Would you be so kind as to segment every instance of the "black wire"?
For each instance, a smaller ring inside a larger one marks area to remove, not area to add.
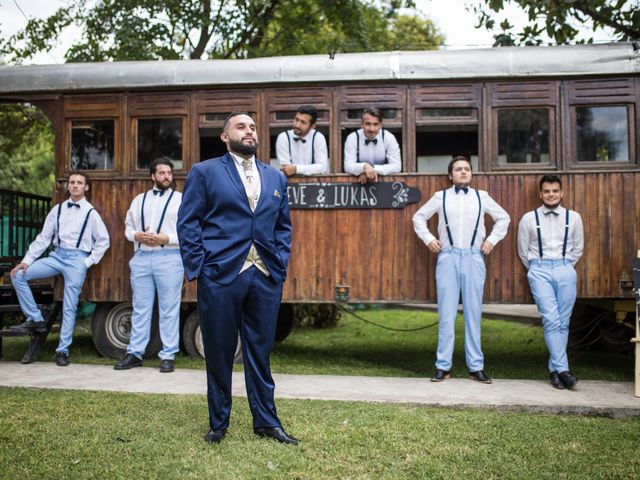
[[[338,303],[336,303],[337,308],[342,311],[366,323],[376,327],[391,331],[400,332],[413,332],[427,329],[433,327],[439,323],[438,321],[428,325],[420,327],[409,329],[401,329],[389,327],[384,326],[371,321],[364,318],[355,313],[352,309],[345,305]]]

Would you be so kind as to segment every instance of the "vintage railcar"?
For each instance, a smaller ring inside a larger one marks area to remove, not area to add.
[[[90,200],[101,213],[111,233],[112,245],[101,264],[89,272],[83,297],[99,304],[95,329],[103,352],[126,345],[130,293],[128,262],[134,248],[123,236],[124,215],[134,195],[149,187],[148,164],[159,155],[173,159],[179,190],[192,164],[225,152],[218,135],[229,111],[251,111],[257,122],[261,142],[258,159],[275,164],[274,146],[277,133],[289,128],[297,106],[313,103],[319,111],[318,127],[328,139],[331,174],[320,177],[299,177],[289,180],[294,228],[293,253],[284,292],[284,303],[333,302],[336,285],[349,286],[350,301],[390,303],[433,302],[436,294],[434,274],[435,259],[413,234],[411,216],[433,192],[447,186],[446,163],[454,152],[467,152],[473,160],[476,187],[487,190],[513,217],[509,233],[488,258],[485,302],[519,303],[532,301],[524,273],[516,253],[516,228],[522,214],[538,205],[537,180],[542,173],[553,172],[562,175],[565,187],[565,204],[583,215],[587,242],[583,259],[578,265],[578,295],[581,305],[608,306],[618,321],[633,309],[631,259],[640,244],[640,181],[637,149],[640,138],[640,55],[631,42],[605,45],[504,48],[458,51],[399,52],[302,56],[236,60],[129,62],[0,67],[0,102],[28,102],[46,112],[55,133],[56,201],[64,195],[64,178],[70,169],[89,169],[92,179]],[[343,144],[347,134],[359,127],[362,109],[368,105],[383,109],[385,127],[396,135],[402,148],[402,173],[380,180],[384,185],[356,187],[352,176],[342,173]],[[185,325],[185,341],[197,350],[198,330],[194,314]],[[183,301],[186,311],[195,307],[195,284],[185,284]],[[395,201],[383,201],[375,195],[386,186]],[[576,309],[592,319],[594,310]]]

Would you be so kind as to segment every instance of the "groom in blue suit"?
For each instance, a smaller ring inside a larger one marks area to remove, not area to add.
[[[246,388],[253,419],[254,432],[259,436],[273,438],[283,443],[297,444],[298,440],[286,433],[277,416],[274,398],[275,385],[271,374],[269,358],[273,345],[284,280],[291,249],[291,225],[287,195],[287,182],[285,177],[275,169],[255,159],[258,143],[255,123],[247,113],[233,113],[226,119],[220,139],[227,145],[228,153],[221,157],[204,161],[194,166],[188,174],[178,215],[178,235],[184,267],[189,281],[198,279],[198,307],[200,324],[205,351],[210,429],[204,438],[208,443],[219,443],[226,434],[231,410],[231,387],[233,360],[238,334],[241,338]]]

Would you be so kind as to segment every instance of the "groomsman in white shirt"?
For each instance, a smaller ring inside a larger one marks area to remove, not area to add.
[[[176,228],[178,211],[182,197],[181,193],[172,189],[173,179],[173,163],[167,159],[160,158],[153,161],[150,167],[151,179],[154,183],[153,188],[135,197],[127,213],[125,223],[125,237],[134,244],[135,252],[129,263],[131,275],[133,313],[131,319],[131,337],[124,359],[115,364],[114,369],[124,370],[142,366],[143,362],[142,358],[150,338],[152,316],[156,295],[158,294],[159,328],[163,347],[159,354],[161,361],[160,373],[169,373],[174,371],[174,358],[179,349],[180,306],[184,272],[180,253]]]
[[[348,135],[344,147],[344,171],[356,176],[361,184],[378,181],[378,175],[388,175],[400,172],[402,167],[400,148],[395,136],[389,131],[383,128],[382,113],[376,108],[365,108],[362,117],[361,128]]]
[[[69,362],[69,348],[72,342],[78,302],[87,271],[91,266],[99,263],[109,246],[109,234],[99,214],[85,198],[85,194],[89,189],[89,179],[87,173],[72,171],[68,179],[69,199],[54,206],[47,216],[42,231],[31,244],[23,260],[11,270],[10,275],[26,321],[15,328],[45,334],[47,330],[42,314],[36,303],[27,281],[63,275],[64,281],[63,315],[58,346],[56,350],[55,359],[57,366],[67,366]],[[39,258],[53,242],[54,250],[48,257]]]
[[[317,111],[315,107],[310,105],[302,105],[297,110],[293,122],[293,129],[282,132],[278,135],[276,142],[276,157],[285,176],[302,175],[324,175],[329,172],[328,163],[327,143],[323,134],[316,129]]]
[[[436,369],[431,381],[440,382],[450,377],[454,344],[454,329],[459,297],[462,296],[465,331],[465,348],[466,362],[471,379],[488,384],[493,381],[484,373],[484,357],[481,347],[481,323],[483,293],[486,273],[484,257],[490,254],[497,243],[506,235],[510,219],[506,211],[491,198],[487,192],[471,188],[472,166],[468,157],[456,156],[448,164],[448,173],[453,187],[435,193],[413,216],[414,230],[431,252],[438,254],[436,275],[439,327]],[[427,222],[436,212],[438,216],[438,238],[427,229]],[[491,215],[495,223],[491,232],[487,237],[484,222],[485,214]]]
[[[577,379],[570,371],[566,352],[569,334],[569,323],[576,297],[576,288],[577,276],[574,268],[582,255],[584,243],[583,226],[580,214],[561,207],[563,195],[561,178],[555,175],[544,175],[539,182],[542,205],[538,208],[525,214],[520,221],[518,231],[518,254],[528,272],[527,276],[534,299],[543,322],[544,336],[550,355],[548,364],[551,385],[557,389],[573,389],[577,383]]]

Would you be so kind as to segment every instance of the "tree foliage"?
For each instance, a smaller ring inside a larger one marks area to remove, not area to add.
[[[0,104],[0,188],[5,188],[29,192],[48,196],[52,194],[54,179],[54,135],[48,118],[36,107],[26,104]]]
[[[0,43],[0,54],[9,62],[17,62],[54,48],[61,33],[75,25],[83,33],[66,52],[65,59],[70,62],[135,60],[224,58],[246,58],[290,54],[371,51],[406,48],[435,48],[445,40],[432,22],[417,15],[413,0],[164,0],[70,0],[47,19],[31,19],[23,30]]]
[[[636,0],[487,0],[468,2],[468,6],[478,15],[479,25],[491,31],[497,31],[496,19],[508,4],[515,4],[528,14],[528,24],[516,32],[507,18],[498,23],[499,33],[494,36],[495,46],[524,44],[529,45],[543,44],[545,36],[556,44],[593,42],[593,36],[580,37],[580,33],[587,31],[595,32],[602,29],[611,29],[616,40],[627,41],[640,38],[640,1]]]

